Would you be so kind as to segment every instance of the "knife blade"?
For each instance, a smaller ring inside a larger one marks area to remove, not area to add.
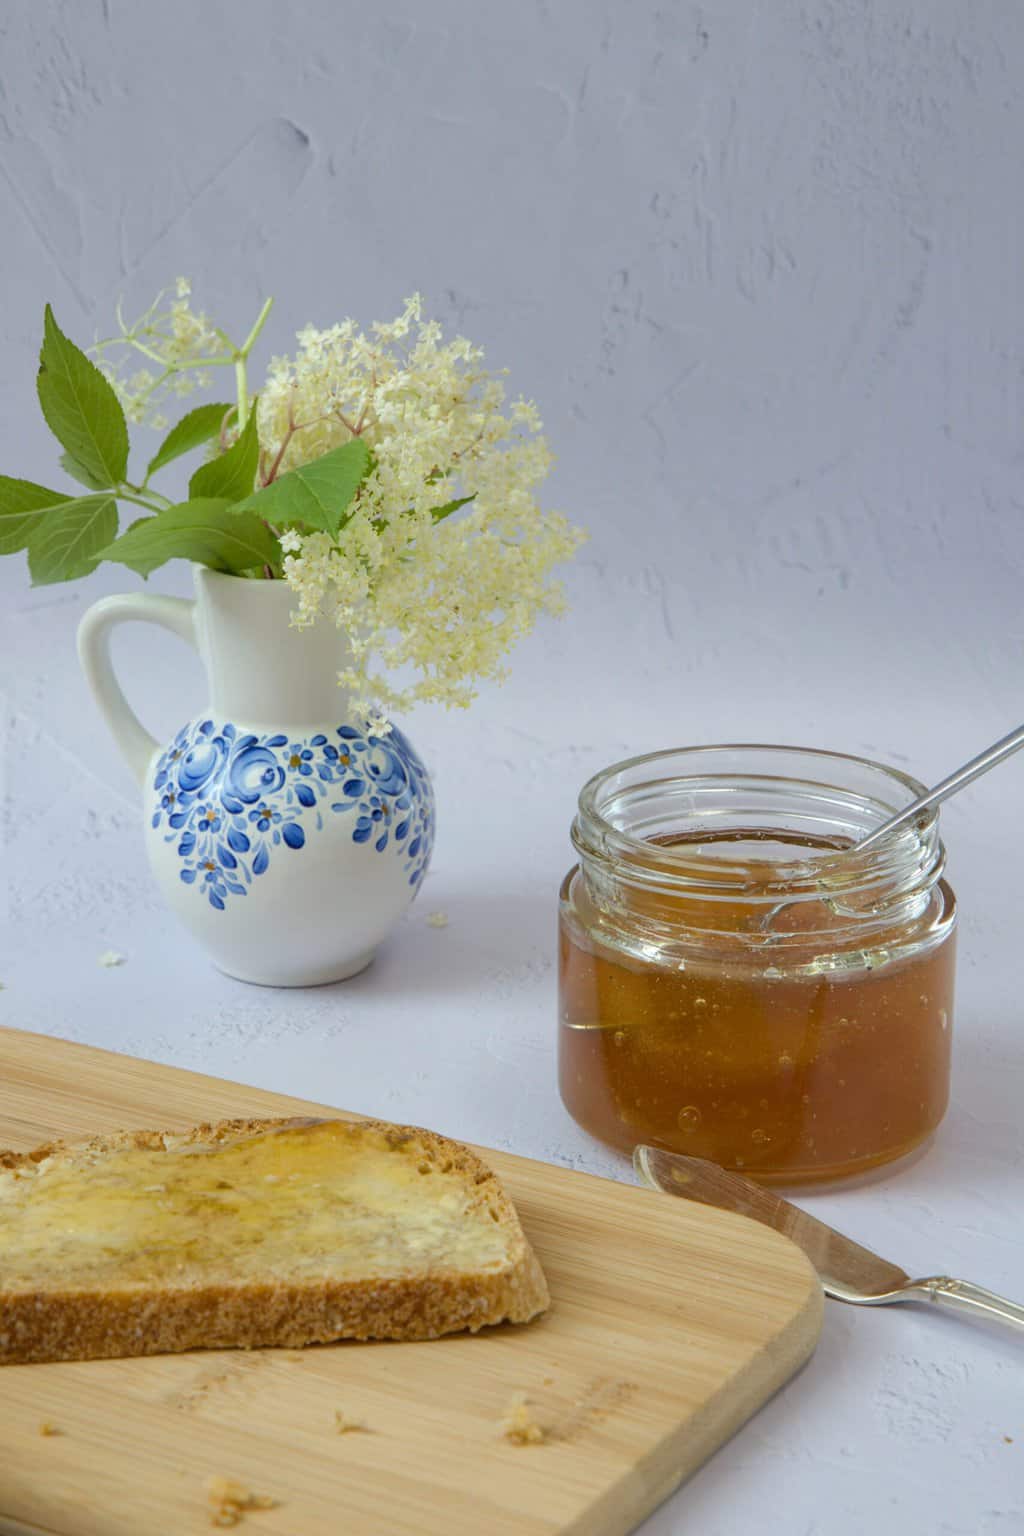
[[[906,1272],[808,1214],[765,1187],[702,1159],[676,1154],[648,1146],[638,1146],[634,1154],[634,1167],[643,1181],[661,1192],[694,1200],[753,1218],[783,1234],[799,1245],[815,1267],[827,1293],[848,1299],[845,1292],[854,1291],[870,1296],[882,1296],[910,1283]]]
[[[846,1303],[871,1306],[910,1302],[932,1303],[978,1320],[1008,1325],[1016,1332],[1024,1334],[1024,1306],[968,1281],[944,1276],[910,1279],[906,1272],[755,1182],[707,1161],[641,1145],[634,1150],[634,1165],[640,1178],[654,1189],[673,1196],[687,1198],[753,1218],[794,1241],[814,1265],[827,1295]]]

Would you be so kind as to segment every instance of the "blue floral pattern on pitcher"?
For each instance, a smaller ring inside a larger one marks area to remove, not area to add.
[[[427,868],[433,840],[433,793],[424,767],[405,735],[394,726],[388,735],[363,734],[347,724],[336,728],[333,739],[323,732],[296,741],[283,734],[261,735],[242,733],[230,722],[218,727],[211,718],[187,724],[159,759],[153,785],[156,798],[151,823],[169,843],[177,842],[181,881],[196,887],[215,909],[223,910],[229,895],[244,896],[253,881],[268,870],[273,850],[298,851],[306,845],[307,832],[323,830],[325,810],[350,817],[354,843],[371,843],[376,853],[401,857],[410,885],[417,888]]]

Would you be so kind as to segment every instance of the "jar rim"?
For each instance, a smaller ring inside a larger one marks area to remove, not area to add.
[[[901,769],[865,757],[823,749],[765,743],[726,743],[663,749],[615,762],[591,777],[580,792],[572,839],[581,856],[610,866],[649,887],[745,891],[751,864],[749,851],[732,858],[719,846],[713,858],[694,851],[693,841],[673,844],[636,833],[611,814],[619,793],[632,788],[652,800],[659,785],[664,793],[673,783],[683,798],[693,783],[708,782],[788,786],[796,792],[834,791],[847,818],[859,817],[859,833],[848,840],[855,842],[926,791],[924,784]],[[938,833],[938,810],[934,806],[913,823],[862,854],[842,852],[845,889],[869,891],[893,881],[930,882],[941,875],[945,857]],[[814,848],[811,844],[788,864],[774,859],[773,879],[759,884],[759,899],[767,900],[784,891],[788,900],[819,896],[821,866],[836,860],[843,844]],[[842,786],[844,769],[848,779],[863,781],[859,790]],[[661,766],[664,775],[644,778],[644,771]],[[693,771],[669,777],[670,765]],[[832,776],[824,772],[826,764],[834,764]],[[814,776],[797,771],[808,767]]]

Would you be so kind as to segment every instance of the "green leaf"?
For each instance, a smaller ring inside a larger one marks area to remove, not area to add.
[[[29,567],[34,586],[69,580],[89,574],[99,562],[102,550],[116,534],[118,526],[116,500],[113,494],[105,493],[65,501],[49,511],[31,535],[28,544]]]
[[[37,386],[40,405],[47,424],[78,467],[106,488],[122,481],[127,474],[128,436],[124,413],[111,384],[85,354],[61,332],[47,304]]]
[[[234,407],[221,403],[212,403],[199,406],[186,414],[170,431],[147,467],[147,479],[167,464],[218,436],[225,418]]]
[[[65,502],[70,498],[31,482],[0,475],[0,555],[13,553],[25,547],[34,529],[39,526],[45,513],[58,504]]]
[[[191,478],[189,485],[189,499],[218,499],[236,503],[251,494],[255,480],[259,455],[259,445],[256,427],[256,415],[254,409],[248,417],[245,428],[230,449],[200,467]]]
[[[475,492],[471,495],[455,499],[439,507],[432,509],[431,515],[435,524],[442,521],[462,507],[472,502],[475,498]]]
[[[260,516],[275,527],[297,523],[337,535],[347,520],[344,516],[370,467],[369,451],[361,439],[355,438],[302,466],[290,471],[241,502],[236,511],[258,511]]]
[[[151,554],[147,557],[143,552],[134,557],[123,559],[119,562],[124,564],[142,576],[146,580],[153,570],[163,563],[163,557]],[[144,516],[133,521],[126,530],[126,534],[130,533],[153,520],[152,516]],[[108,557],[104,552],[104,559]]]
[[[236,574],[268,564],[276,565],[280,557],[279,545],[261,519],[253,513],[239,512],[224,499],[200,498],[178,504],[137,522],[118,539],[102,550],[102,557],[123,563],[145,575],[169,559],[184,558],[220,571]]]
[[[60,455],[60,463],[68,475],[90,490],[99,491],[112,489],[111,484],[104,478],[97,477],[74,459],[70,453],[65,452]]]

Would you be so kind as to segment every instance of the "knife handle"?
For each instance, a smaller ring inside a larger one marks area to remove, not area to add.
[[[971,1282],[947,1277],[931,1277],[912,1282],[903,1293],[909,1298],[927,1300],[938,1305],[976,1318],[995,1319],[1024,1332],[1024,1307]]]

